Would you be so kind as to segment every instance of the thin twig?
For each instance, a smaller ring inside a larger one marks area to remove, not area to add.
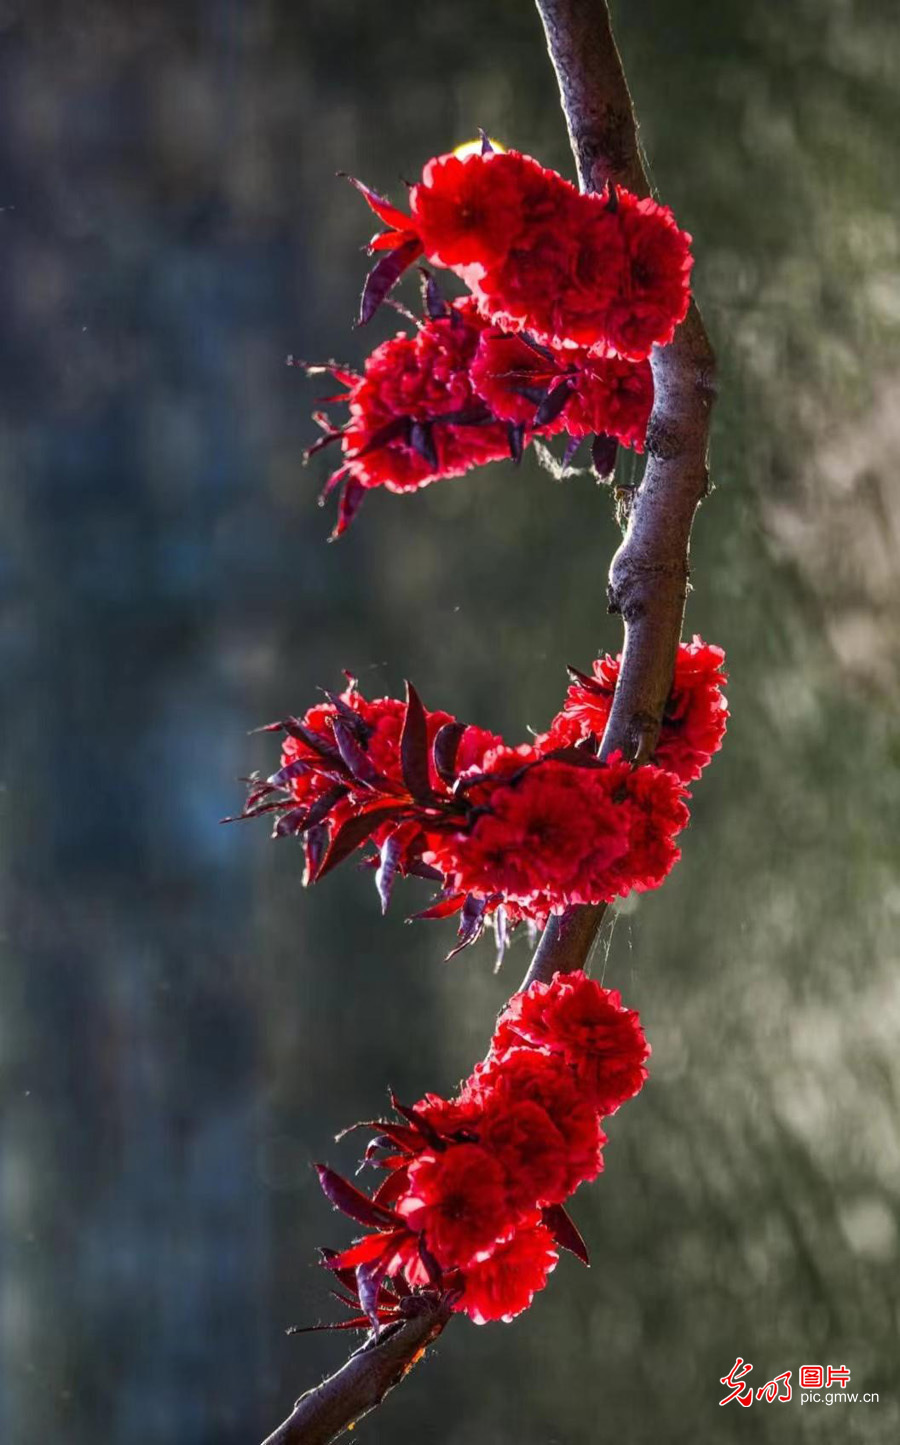
[[[708,486],[707,458],[710,408],[714,397],[714,356],[699,313],[694,305],[671,344],[651,357],[656,395],[648,433],[646,470],[631,503],[626,535],[609,568],[609,606],[624,617],[625,637],[622,668],[601,750],[604,755],[621,748],[637,765],[652,756],[671,684],[687,594],[689,537],[695,511]],[[633,109],[604,0],[536,0],[557,76],[582,190],[601,189],[608,177],[643,195],[650,191],[639,153]],[[353,1354],[341,1369],[299,1399],[292,1413],[263,1445],[329,1445],[376,1405],[424,1354],[449,1321],[449,1308],[443,1301]],[[549,922],[523,985],[583,966],[599,933],[605,906],[572,908]]]

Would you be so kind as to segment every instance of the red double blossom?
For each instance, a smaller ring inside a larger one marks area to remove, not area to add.
[[[602,1168],[605,1138],[600,1121],[638,1091],[646,1077],[647,1045],[637,1014],[623,1007],[619,996],[579,972],[536,985],[515,998],[501,1016],[487,1056],[451,1101],[430,1094],[412,1109],[395,1103],[397,1121],[377,1120],[365,1160],[385,1172],[381,1185],[370,1198],[323,1165],[319,1167],[322,1187],[334,1206],[373,1230],[340,1254],[326,1252],[325,1261],[351,1288],[350,1304],[363,1310],[357,1322],[379,1324],[397,1316],[409,1291],[446,1292],[455,1308],[478,1323],[516,1317],[545,1285],[563,1247],[587,1261],[585,1246],[562,1204],[582,1182],[595,1178]]]
[[[560,175],[517,151],[489,151],[462,156],[445,154],[426,163],[421,182],[410,190],[410,217],[359,187],[390,230],[373,241],[373,249],[389,250],[409,263],[418,255],[416,244],[430,261],[454,270],[471,289],[486,317],[505,330],[526,330],[543,344],[586,347],[598,355],[616,355],[633,360],[646,359],[654,344],[668,344],[687,311],[690,294],[690,235],[679,229],[670,210],[649,198],[640,199],[625,189],[609,186],[601,194],[582,194]]]
[[[437,480],[460,476],[474,466],[520,454],[525,434],[512,434],[505,418],[496,418],[473,388],[470,371],[484,324],[471,297],[451,303],[439,301],[412,337],[402,332],[380,344],[366,361],[362,376],[340,367],[307,368],[311,371],[328,370],[347,388],[346,393],[325,399],[326,404],[345,403],[350,411],[348,421],[338,428],[324,411],[315,415],[325,434],[309,454],[339,440],[343,454],[342,464],[326,482],[325,495],[342,485],[336,536],[347,529],[367,491],[379,487],[398,493],[414,491]]]
[[[681,643],[677,651],[673,685],[663,716],[653,761],[687,783],[698,779],[714,753],[720,750],[730,712],[722,689],[728,678],[724,670],[724,651],[695,635],[691,643]],[[603,738],[621,665],[621,655],[613,658],[607,654],[594,662],[592,676],[575,672],[563,707],[540,742],[543,748],[565,747]]]
[[[538,925],[572,904],[596,904],[659,886],[680,855],[676,839],[689,820],[683,784],[675,773],[655,764],[636,770],[618,754],[601,761],[592,735],[562,746],[553,730],[533,744],[509,747],[497,735],[425,708],[412,687],[405,702],[390,698],[366,700],[353,683],[340,695],[269,727],[284,734],[280,769],[267,779],[252,778],[243,817],[275,814],[275,835],[303,838],[306,852],[306,882],[317,881],[362,847],[386,909],[397,875],[416,874],[440,884],[439,896],[418,917],[441,918],[459,914],[459,946],[475,941],[488,921],[494,924],[501,950],[507,932],[523,921]]]

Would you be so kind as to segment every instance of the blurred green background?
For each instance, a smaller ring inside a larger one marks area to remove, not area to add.
[[[495,978],[488,941],[445,966],[449,925],[403,926],[425,889],[409,883],[383,922],[370,878],[348,867],[305,895],[295,846],[269,843],[265,825],[218,826],[242,801],[237,776],[274,760],[274,743],[247,730],[306,705],[350,667],[369,693],[397,692],[410,674],[427,702],[519,738],[557,710],[569,660],[583,667],[621,635],[605,611],[605,570],[617,537],[608,496],[583,477],[558,485],[530,459],[438,485],[415,497],[373,496],[342,543],[324,545],[332,518],[314,506],[328,456],[301,470],[317,386],[283,365],[286,353],[357,361],[398,322],[388,311],[364,334],[350,330],[372,218],[334,171],[347,169],[398,198],[427,157],[472,137],[478,126],[572,174],[538,17],[526,0],[335,1],[261,0],[3,0],[0,4],[0,362],[3,960],[0,975],[0,1435],[6,1445],[51,1438],[73,1445],[244,1445],[272,1429],[298,1393],[344,1357],[346,1336],[285,1338],[284,1327],[331,1315],[314,1246],[350,1238],[315,1186],[313,1158],[352,1170],[355,1146],[331,1142],[337,1129],[380,1108],[388,1082],[404,1096],[452,1087],[484,1050],[494,1012],[526,968],[524,940]],[[722,362],[712,495],[697,517],[688,626],[728,649],[733,717],[726,747],[698,789],[682,863],[662,891],[623,907],[594,964],[643,1014],[654,1049],[652,1082],[611,1124],[606,1175],[572,1206],[594,1256],[589,1273],[567,1257],[530,1312],[510,1327],[454,1324],[431,1359],[358,1434],[373,1445],[573,1445],[580,1442],[895,1441],[900,1431],[898,1340],[900,778],[900,493],[897,16],[894,0],[631,0],[615,16],[656,186],[696,238],[696,289]],[[754,1362],[753,1384],[805,1363],[845,1364],[879,1405],[717,1407],[736,1355]]]

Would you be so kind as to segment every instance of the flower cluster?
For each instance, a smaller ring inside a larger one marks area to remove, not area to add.
[[[521,922],[539,926],[571,904],[597,904],[660,885],[680,855],[676,839],[689,820],[684,783],[696,778],[720,743],[726,720],[721,651],[697,639],[679,649],[674,685],[654,760],[636,771],[619,753],[601,759],[598,751],[620,662],[606,656],[595,664],[593,677],[579,674],[550,730],[530,743],[511,748],[498,735],[425,708],[411,685],[405,699],[365,699],[352,680],[344,692],[269,727],[284,734],[280,769],[267,779],[252,778],[243,817],[275,813],[275,837],[298,836],[305,841],[307,883],[317,881],[362,847],[386,910],[397,875],[419,875],[440,885],[438,899],[416,917],[441,918],[459,914],[459,947],[472,943],[490,921],[501,953],[509,931]]]
[[[698,779],[716,751],[720,750],[730,712],[722,688],[726,680],[723,649],[706,643],[696,634],[690,644],[680,644],[676,658],[674,678],[653,760],[686,783]],[[592,676],[574,672],[564,705],[541,742],[543,748],[572,746],[603,737],[620,671],[621,657],[604,656],[594,662]]]
[[[318,1169],[323,1190],[335,1207],[373,1230],[340,1254],[325,1252],[324,1261],[350,1292],[344,1303],[361,1310],[352,1323],[364,1327],[402,1318],[411,1291],[436,1291],[450,1295],[454,1308],[478,1323],[515,1318],[544,1286],[563,1246],[587,1263],[586,1247],[563,1206],[580,1184],[600,1174],[606,1137],[600,1123],[640,1090],[647,1075],[648,1048],[637,1013],[623,1007],[619,996],[577,971],[534,986],[515,996],[500,1016],[488,1054],[452,1100],[428,1094],[412,1109],[393,1101],[397,1119],[373,1121],[374,1136],[364,1160],[385,1172],[381,1185],[370,1198],[324,1165]]]
[[[472,294],[450,303],[442,299],[430,274],[424,271],[425,316],[413,336],[401,332],[374,349],[360,375],[343,366],[308,367],[331,372],[347,390],[325,400],[349,405],[348,423],[337,427],[327,412],[314,415],[324,434],[307,455],[339,440],[344,458],[324,489],[342,488],[335,537],[347,529],[367,491],[379,487],[404,493],[509,455],[516,460],[532,438],[567,433],[571,452],[583,437],[595,435],[594,464],[601,478],[611,473],[618,443],[642,451],[653,401],[653,380],[648,358],[653,345],[668,343],[689,306],[690,241],[666,208],[611,185],[601,195],[583,195],[563,177],[515,151],[497,151],[487,142],[481,151],[436,157],[425,166],[421,182],[411,188],[409,216],[357,180],[353,182],[387,229],[371,239],[370,249],[378,258],[364,287],[359,320],[368,322],[407,268],[420,256],[459,275]]]
[[[363,190],[371,206],[390,229],[373,240],[372,248],[414,258],[421,250],[430,261],[453,270],[470,287],[486,317],[507,330],[526,330],[544,344],[587,347],[596,354],[644,360],[655,344],[667,344],[686,314],[690,298],[691,236],[679,229],[669,208],[610,184],[601,194],[581,194],[571,183],[523,153],[488,149],[478,153],[440,156],[426,163],[421,182],[411,189],[409,218]]]
[[[367,490],[381,486],[395,493],[416,490],[438,479],[459,476],[475,466],[510,456],[518,458],[525,440],[525,427],[510,427],[507,417],[492,413],[474,387],[470,372],[485,325],[471,297],[445,304],[430,289],[427,315],[413,337],[401,332],[379,345],[368,359],[361,376],[340,367],[327,368],[348,388],[345,394],[327,399],[348,405],[350,419],[338,429],[325,413],[316,414],[325,434],[310,453],[340,439],[344,460],[325,485],[325,495],[343,483],[335,536],[341,535],[353,518]]]

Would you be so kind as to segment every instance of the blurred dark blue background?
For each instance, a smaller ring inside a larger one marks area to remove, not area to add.
[[[310,702],[348,666],[377,695],[413,676],[427,702],[519,738],[557,710],[568,660],[583,666],[620,636],[604,609],[605,568],[617,536],[608,497],[583,477],[558,485],[532,463],[498,466],[411,497],[374,496],[339,546],[314,501],[327,466],[300,469],[316,387],[283,365],[286,353],[358,361],[398,318],[350,331],[372,219],[334,172],[345,168],[397,197],[428,156],[470,138],[479,127],[572,173],[537,16],[524,0],[336,1],[3,0],[0,4],[0,362],[3,960],[0,972],[0,1437],[139,1445],[229,1445],[260,1438],[346,1349],[343,1337],[285,1338],[284,1327],[330,1314],[313,1247],[349,1237],[316,1190],[313,1158],[352,1168],[354,1149],[331,1136],[379,1107],[389,1082],[405,1095],[452,1087],[484,1049],[494,1011],[526,967],[524,943],[495,978],[488,943],[445,966],[446,926],[402,924],[423,894],[412,884],[384,922],[369,878],[346,869],[306,896],[296,848],[268,844],[265,826],[219,827],[242,802],[237,775],[273,764],[273,741],[247,731]],[[900,513],[895,475],[900,423],[896,5],[887,1],[632,0],[616,17],[656,185],[697,239],[697,291],[723,362],[712,497],[698,517],[688,626],[728,648],[733,718],[726,749],[699,788],[682,864],[662,892],[623,907],[594,964],[643,1011],[654,1049],[653,1082],[612,1124],[606,1176],[573,1206],[595,1260],[589,1274],[567,1259],[530,1313],[512,1326],[451,1328],[436,1355],[360,1433],[373,1442],[491,1442],[894,1441],[897,1437],[900,856],[897,851]],[[718,1407],[721,1377],[739,1354],[755,1363],[754,1383],[805,1363],[843,1364],[880,1405]]]

